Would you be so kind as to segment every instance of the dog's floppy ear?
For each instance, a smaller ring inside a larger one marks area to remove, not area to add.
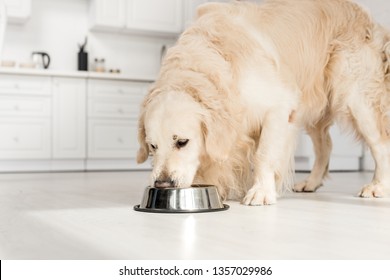
[[[237,137],[236,131],[234,127],[229,120],[228,116],[225,114],[219,114],[216,112],[208,112],[204,117],[202,125],[202,129],[204,137],[205,147],[207,153],[214,161],[222,162],[228,159],[231,150]]]
[[[388,41],[384,46],[383,50],[384,58],[384,67],[385,75],[389,74],[390,72],[390,41]]]
[[[149,155],[149,148],[145,140],[146,138],[146,134],[144,122],[144,116],[145,116],[144,112],[142,112],[139,119],[138,126],[138,141],[140,146],[138,151],[137,154],[137,162],[138,164],[142,163],[146,161]]]
[[[160,91],[154,83],[149,89],[147,94],[141,106],[141,111],[140,116],[138,122],[138,141],[140,146],[138,151],[137,154],[137,162],[138,164],[142,163],[146,161],[149,155],[149,147],[146,141],[145,119],[146,109],[147,107],[150,103],[160,92]]]

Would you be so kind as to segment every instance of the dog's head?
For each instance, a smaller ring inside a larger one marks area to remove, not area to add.
[[[139,122],[139,132],[138,136],[140,147],[137,156],[137,162],[142,163],[151,155],[153,159],[153,170],[151,178],[151,184],[161,186],[189,187],[192,183],[203,160],[223,161],[227,158],[234,141],[232,137],[235,132],[228,129],[229,121],[223,113],[219,114],[212,108],[206,108],[204,104],[186,92],[166,91],[154,95],[150,93],[142,107]]]

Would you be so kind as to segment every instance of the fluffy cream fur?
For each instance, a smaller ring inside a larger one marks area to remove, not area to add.
[[[390,185],[390,125],[389,121],[390,93],[389,61],[390,57],[390,36],[383,28],[374,22],[366,12],[355,3],[345,0],[273,0],[261,5],[239,2],[229,4],[213,3],[199,7],[197,21],[183,33],[175,46],[170,49],[164,59],[159,77],[143,103],[139,124],[139,141],[141,146],[138,155],[138,162],[144,162],[151,152],[153,159],[152,181],[172,181],[179,187],[187,187],[193,183],[215,184],[224,198],[241,198],[246,205],[260,205],[276,203],[277,194],[284,189],[293,187],[294,191],[315,191],[321,184],[327,170],[331,148],[331,141],[328,131],[334,120],[349,127],[369,145],[376,162],[376,169],[373,181],[364,187],[359,195],[363,197],[383,196],[383,188]],[[312,172],[304,182],[292,186],[293,158],[297,133],[304,126],[313,140],[316,158]],[[185,146],[180,146],[178,141],[188,140]]]

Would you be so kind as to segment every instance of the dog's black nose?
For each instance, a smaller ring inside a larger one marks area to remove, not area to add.
[[[157,179],[154,183],[154,187],[159,188],[165,188],[172,187],[176,187],[175,184],[174,180],[170,179]]]

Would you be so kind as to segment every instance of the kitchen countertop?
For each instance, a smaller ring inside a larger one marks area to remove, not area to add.
[[[0,74],[22,75],[41,76],[67,77],[72,78],[78,78],[101,79],[120,80],[129,81],[133,81],[152,82],[156,79],[156,75],[147,75],[116,73],[102,73],[90,71],[67,71],[44,69],[33,69],[13,67],[12,68],[0,67]]]

